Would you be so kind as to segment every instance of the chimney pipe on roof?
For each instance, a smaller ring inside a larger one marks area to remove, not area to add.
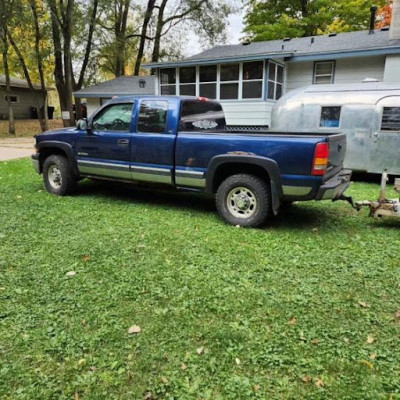
[[[392,7],[392,19],[389,32],[389,39],[392,40],[400,40],[400,1],[398,0],[393,0]]]
[[[369,34],[374,34],[375,24],[376,12],[378,8],[377,6],[372,6],[370,9],[371,14],[370,21],[370,27]]]

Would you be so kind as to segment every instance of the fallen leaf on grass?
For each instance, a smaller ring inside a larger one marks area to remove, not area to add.
[[[241,362],[239,358],[235,358],[235,363],[238,365],[240,365]]]
[[[81,358],[78,362],[78,365],[82,365],[82,364],[86,363],[86,360],[82,358],[82,360]]]
[[[399,311],[395,313],[395,317],[398,318],[400,318],[400,311]]]
[[[71,276],[69,277],[74,276],[78,273],[75,271],[70,271],[66,273],[66,276]]]
[[[182,362],[181,365],[181,370],[186,370],[187,369],[187,365],[186,364]]]
[[[360,361],[360,363],[365,365],[369,368],[372,369],[374,368],[373,363],[372,363],[368,361],[363,359],[363,360]]]
[[[292,317],[289,322],[289,324],[294,325],[296,324],[297,320],[295,317]]]
[[[79,400],[80,398],[78,393],[76,391],[74,395],[74,400]]]
[[[375,339],[374,339],[373,335],[368,335],[366,343],[367,342],[369,344],[370,344],[374,343]]]
[[[367,303],[365,302],[359,302],[359,305],[364,308],[367,307]]]
[[[315,233],[319,232],[318,231],[318,228],[314,228],[311,230]]]
[[[163,376],[162,378],[161,376],[161,381],[165,384],[167,384],[169,382],[167,378]]]
[[[253,390],[257,392],[258,391],[260,390],[260,385],[254,385]]]
[[[82,258],[83,261],[86,262],[90,261],[90,255],[89,254],[85,254]]]
[[[306,377],[305,375],[302,379],[303,382],[307,383],[311,383],[312,381],[312,377],[308,375]]]
[[[152,393],[151,392],[147,392],[145,395],[144,400],[153,400],[154,398]]]
[[[375,360],[376,359],[378,355],[375,353],[371,353],[369,357],[371,360]]]
[[[198,352],[196,353],[200,355],[204,354],[205,349],[202,345],[202,347],[199,347],[196,351]]]
[[[141,328],[138,326],[136,325],[131,326],[128,330],[128,334],[137,334],[141,332]]]
[[[324,383],[322,380],[323,379],[318,378],[315,383],[316,386],[319,387],[324,387],[325,384]]]
[[[318,344],[319,342],[319,340],[318,339],[314,339],[310,342],[313,344]]]

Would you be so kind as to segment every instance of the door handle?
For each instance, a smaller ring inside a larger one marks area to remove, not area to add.
[[[125,147],[129,145],[129,139],[118,139],[118,145],[121,146]]]

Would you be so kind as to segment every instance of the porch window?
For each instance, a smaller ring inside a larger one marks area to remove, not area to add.
[[[196,67],[181,67],[179,70],[179,91],[180,95],[186,95],[195,96],[196,94]]]
[[[199,70],[200,86],[200,97],[206,97],[212,99],[217,99],[216,93],[217,85],[217,65],[212,65],[210,66],[200,66]]]
[[[222,64],[220,68],[220,100],[229,99],[239,99],[239,64]]]
[[[284,68],[282,65],[272,62],[268,62],[268,83],[267,98],[271,100],[278,100],[282,96],[283,92]]]
[[[313,85],[314,84],[330,84],[334,83],[335,63],[334,61],[325,61],[323,62],[315,62],[314,67]]]
[[[244,99],[257,99],[262,97],[263,77],[264,65],[264,61],[257,61],[255,62],[247,62],[243,63],[243,67],[242,80],[243,78],[242,97]]]
[[[160,89],[162,95],[175,95],[176,93],[176,69],[174,68],[166,68],[160,70]]]

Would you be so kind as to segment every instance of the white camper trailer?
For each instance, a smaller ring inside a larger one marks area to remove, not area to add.
[[[388,174],[400,175],[400,83],[384,83],[368,80],[359,84],[323,85],[316,85],[305,87],[291,91],[285,95],[277,102],[272,111],[271,130],[288,132],[292,131],[321,132],[345,132],[347,137],[347,148],[344,167],[357,171],[363,171],[371,173],[382,173],[385,169]]]

